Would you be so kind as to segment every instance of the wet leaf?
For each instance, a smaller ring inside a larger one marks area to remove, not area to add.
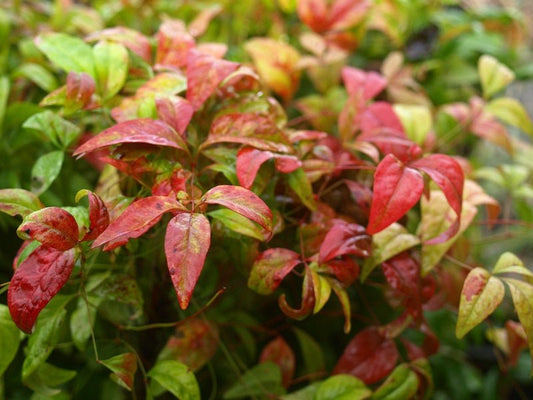
[[[173,96],[169,97],[164,97],[155,99],[158,117],[170,126],[181,135],[185,136],[186,129],[193,115],[194,110],[191,104],[186,100],[178,96]]]
[[[19,215],[24,217],[33,212],[43,208],[43,205],[35,194],[23,189],[0,189],[0,211],[12,216]]]
[[[79,254],[73,249],[62,251],[42,245],[32,252],[25,260],[20,263],[11,280],[8,292],[8,305],[12,317],[17,326],[26,333],[30,333],[41,311],[59,291],[69,279],[73,267]]]
[[[478,71],[480,76],[483,93],[485,98],[489,98],[496,93],[505,87],[514,80],[515,76],[513,72],[506,66],[490,55],[482,55],[479,60],[478,65]]]
[[[96,81],[100,92],[104,100],[111,98],[120,91],[126,81],[129,65],[129,57],[125,46],[121,44],[107,41],[99,41],[93,48],[93,53],[95,65]]]
[[[282,385],[282,378],[281,371],[276,363],[270,362],[263,362],[247,370],[244,374],[240,376],[237,382],[230,387],[230,389],[225,392],[223,396],[224,399],[234,399],[252,396],[281,395],[285,393],[285,391]]]
[[[284,387],[289,387],[293,377],[295,369],[295,364],[296,362],[294,353],[282,336],[278,336],[268,343],[262,350],[259,360],[260,363],[271,361],[279,366],[282,376],[282,383]]]
[[[242,187],[230,185],[220,185],[212,188],[205,193],[202,198],[202,202],[209,204],[215,204],[223,206],[245,217],[258,224],[271,234],[272,230],[272,213],[268,206],[257,195],[251,191]]]
[[[106,206],[102,199],[96,193],[83,189],[78,192],[76,196],[76,201],[78,202],[82,196],[87,195],[89,202],[89,215],[90,225],[88,230],[82,240],[84,241],[96,239],[108,227],[110,219],[108,211]]]
[[[218,59],[210,55],[194,50],[189,50],[187,57],[187,99],[196,111],[201,108],[204,103],[215,91],[223,80],[238,68],[239,64],[232,62]]]
[[[142,235],[158,222],[164,213],[176,211],[185,211],[185,208],[173,198],[164,196],[152,196],[137,200],[128,206],[107,228],[94,242],[92,248],[105,244],[104,250],[111,250],[119,246],[126,244],[130,238],[136,238]]]
[[[301,262],[299,254],[290,250],[282,248],[269,249],[262,253],[254,263],[252,267],[248,281],[248,287],[260,294],[267,295],[273,293],[283,280],[285,276],[291,272],[293,268]]]
[[[4,373],[15,357],[19,348],[20,338],[20,332],[11,317],[7,306],[0,303],[0,377],[2,377]]]
[[[178,299],[181,308],[186,309],[192,296],[193,291],[204,265],[205,259],[211,243],[210,234],[210,225],[208,220],[203,214],[191,213],[180,213],[171,219],[167,227],[165,238],[165,252],[169,271]]]
[[[134,378],[137,368],[137,359],[134,353],[123,353],[105,360],[98,360],[98,362],[112,371],[111,378],[113,381],[129,391],[133,390]]]
[[[349,374],[357,377],[367,384],[371,384],[376,382],[387,376],[395,367],[398,356],[398,351],[393,340],[383,337],[377,328],[373,327],[368,327],[359,332],[348,344],[333,370],[333,374]]]
[[[73,216],[63,209],[56,207],[47,207],[27,215],[17,230],[18,236],[25,240],[37,240],[44,245],[60,250],[68,250],[74,247],[78,242],[79,231],[77,223]]]
[[[464,282],[456,327],[456,337],[461,338],[473,328],[479,324],[493,312],[503,299],[505,290],[501,280],[492,276],[488,271],[478,267],[470,271]]]
[[[352,223],[346,223],[343,219],[335,222],[333,226],[326,235],[320,247],[319,258],[320,263],[326,262],[340,256],[349,254],[362,257],[366,257],[370,255],[371,245],[371,238],[366,232],[364,227],[358,224]]]
[[[148,376],[179,399],[182,400],[200,400],[200,390],[195,376],[187,367],[187,366],[177,361],[171,360],[165,360],[161,361],[158,361],[150,371],[148,371]]]
[[[410,399],[414,397],[417,392],[419,385],[418,376],[406,364],[402,364],[397,367],[394,370],[380,386],[376,390],[373,394],[372,399],[395,400]]]
[[[414,169],[406,166],[393,155],[389,154],[381,161],[376,170],[374,177],[374,184],[373,195],[367,232],[372,235],[379,232],[399,219],[417,203],[423,191],[424,183],[422,175]]]
[[[32,179],[32,190],[37,196],[46,191],[55,180],[59,174],[63,165],[64,155],[63,151],[57,150],[43,155],[39,157],[33,166],[31,171]]]
[[[112,145],[130,143],[143,143],[158,146],[165,146],[184,150],[187,148],[181,136],[168,125],[162,121],[145,118],[146,119],[139,119],[122,122],[111,127],[101,132],[78,147],[72,155],[83,156],[87,153],[95,151]]]

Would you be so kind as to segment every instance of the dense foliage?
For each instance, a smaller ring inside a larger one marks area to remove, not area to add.
[[[0,224],[4,236],[0,256],[0,399],[224,398],[337,399],[494,399],[527,396],[533,340],[533,272],[528,268],[531,231],[533,124],[523,104],[511,95],[533,74],[524,14],[504,8],[468,8],[456,1],[394,0],[93,1],[80,4],[66,0],[51,2],[10,2],[0,12]]]

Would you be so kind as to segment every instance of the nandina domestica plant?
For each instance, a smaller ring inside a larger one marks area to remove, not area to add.
[[[36,29],[40,9],[24,4],[0,14],[1,34],[13,29],[21,44],[7,43],[0,87],[0,111],[6,142],[2,151],[23,150],[23,160],[6,157],[12,165],[32,165],[31,172],[0,175],[0,212],[22,241],[1,287],[8,305],[0,304],[0,396],[43,398],[170,398],[393,399],[478,396],[485,384],[504,397],[512,393],[511,378],[524,383],[516,371],[533,351],[533,326],[530,299],[533,294],[533,274],[522,261],[528,256],[518,244],[483,257],[475,247],[494,236],[517,237],[516,226],[529,226],[532,121],[520,101],[502,94],[516,74],[493,54],[473,45],[481,21],[489,38],[500,19],[447,7],[444,3],[301,0],[259,2],[168,7],[163,1],[140,7],[116,1],[110,7],[67,4],[48,9],[49,27]],[[411,43],[419,33],[404,23],[421,14],[430,47],[418,60]],[[489,367],[476,365],[475,350],[491,343],[498,356]],[[468,47],[446,21],[459,15],[472,36]],[[468,70],[458,86],[443,80],[455,61]],[[275,25],[248,27],[245,16],[268,15]],[[459,62],[448,54],[450,47],[465,54]],[[518,50],[521,41],[500,35],[498,40],[507,40]],[[386,40],[388,46],[382,54],[373,41]],[[476,152],[493,152],[500,165]],[[439,42],[430,38],[434,28],[440,30]],[[122,18],[133,25],[116,24]]]

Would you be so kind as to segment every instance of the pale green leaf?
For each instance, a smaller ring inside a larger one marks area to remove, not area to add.
[[[270,233],[262,228],[262,227],[249,219],[229,209],[218,209],[207,213],[207,214],[220,222],[229,229],[241,234],[263,241],[270,237]]]
[[[398,400],[411,399],[416,393],[418,389],[419,383],[417,375],[405,364],[401,364],[395,368],[391,374],[387,378],[376,390],[372,396],[372,400]]]
[[[521,260],[514,254],[509,252],[504,252],[499,258],[492,272],[494,274],[513,273],[528,277],[533,278],[533,272],[526,268]]]
[[[58,87],[57,81],[54,75],[48,70],[42,66],[38,64],[32,63],[24,63],[17,67],[13,73],[13,77],[23,77],[29,80],[34,83],[46,92],[50,92],[54,90]]]
[[[4,304],[0,304],[0,379],[5,371],[16,355],[20,341],[20,332],[12,320],[8,307]]]
[[[32,192],[38,195],[46,191],[55,180],[59,174],[63,165],[64,155],[62,149],[45,154],[38,158],[32,168],[31,175],[31,180]]]
[[[24,122],[23,127],[29,129],[33,129],[42,133],[45,139],[47,139],[53,143],[57,147],[65,149],[76,140],[81,132],[77,126],[55,114],[54,112],[48,110],[43,112],[33,115]]]
[[[25,379],[23,383],[41,396],[53,396],[61,392],[56,387],[74,378],[77,371],[64,369],[60,368],[48,363],[43,363],[29,376]]]
[[[0,189],[0,211],[12,216],[18,215],[25,216],[44,207],[36,195],[24,189]]]
[[[487,104],[486,109],[489,113],[495,116],[510,125],[514,126],[531,135],[533,135],[533,123],[524,106],[516,99],[507,97],[498,98],[491,101]]]
[[[480,76],[484,98],[489,98],[496,93],[505,87],[514,80],[515,76],[513,71],[493,57],[489,55],[484,55],[480,57],[478,64],[478,72]]]
[[[331,287],[337,296],[342,307],[345,320],[344,327],[344,333],[349,333],[351,329],[351,306],[349,298],[347,293],[345,289],[337,280],[332,278],[327,278],[328,282]]]
[[[2,76],[0,79],[0,136],[1,138],[3,133],[4,117],[5,113],[9,96],[10,86],[10,82],[8,76]]]
[[[313,312],[318,313],[322,309],[329,299],[331,292],[331,287],[327,279],[323,277],[317,273],[315,271],[311,270],[312,281],[314,290],[315,300],[315,304]]]
[[[314,400],[361,400],[369,398],[373,392],[361,380],[353,376],[344,374],[339,374],[331,377],[322,382],[315,393]]]
[[[300,200],[308,209],[312,211],[316,210],[317,205],[315,201],[311,184],[304,171],[302,168],[299,168],[294,171],[288,174],[288,183],[292,190],[296,193]]]
[[[172,393],[178,400],[200,400],[200,390],[196,379],[194,373],[189,370],[186,365],[174,360],[165,360],[157,362],[155,366],[148,372],[148,376],[151,378],[164,388]]]
[[[472,269],[466,278],[462,290],[457,322],[456,329],[456,337],[461,338],[472,329],[480,323],[493,312],[503,299],[505,291],[502,281],[498,278],[493,277],[489,272],[482,268],[478,268]]]
[[[400,119],[408,138],[418,144],[423,145],[429,132],[431,131],[433,124],[431,111],[428,107],[423,105],[401,104],[395,104],[393,107],[395,112]]]
[[[104,100],[111,98],[120,91],[126,81],[128,73],[129,56],[127,50],[122,44],[104,41],[101,41],[94,46],[93,51],[96,75],[96,80],[97,86]]]

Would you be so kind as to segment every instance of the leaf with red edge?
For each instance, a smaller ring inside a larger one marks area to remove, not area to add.
[[[32,252],[17,268],[11,280],[8,291],[8,304],[13,320],[19,328],[25,332],[30,333],[40,312],[59,291],[69,279],[73,267],[79,254],[73,249],[63,251],[42,245]]]
[[[188,85],[187,90],[187,99],[191,104],[195,110],[199,110],[204,103],[215,91],[221,82],[239,67],[238,63],[232,62],[225,60],[218,59],[210,55],[194,50],[189,50],[187,57],[187,73],[186,71]]]
[[[220,185],[214,187],[204,194],[201,201],[210,204],[217,204],[230,209],[257,223],[269,232],[272,232],[272,213],[268,206],[257,195],[251,191],[242,187],[229,185]]]
[[[22,189],[0,189],[0,211],[12,216],[18,215],[25,216],[44,207],[43,205],[37,196],[32,192]]]
[[[101,132],[78,147],[72,155],[82,156],[89,152],[92,152],[113,145],[131,143],[141,143],[159,146],[163,146],[186,150],[186,145],[180,135],[171,127],[163,121],[145,118],[141,119],[131,120],[119,123]]]
[[[284,387],[289,387],[294,375],[296,361],[294,353],[282,336],[278,336],[268,343],[263,349],[260,356],[259,361],[261,363],[270,361],[278,365],[281,371],[282,377],[282,383]]]
[[[105,360],[98,360],[98,362],[112,371],[111,378],[112,380],[129,391],[133,390],[134,378],[137,368],[137,356],[133,353],[123,353]]]
[[[318,270],[319,272],[333,275],[340,283],[343,287],[347,287],[351,285],[358,277],[360,272],[360,267],[351,257],[347,256],[343,256],[338,259],[334,259],[330,260],[326,263],[320,265]]]
[[[370,4],[369,0],[337,0],[333,1],[319,0],[299,0],[297,9],[299,18],[313,30],[319,33],[331,30],[336,31],[347,29],[357,24],[363,19]]]
[[[380,332],[376,327],[368,327],[361,331],[349,342],[337,363],[332,373],[335,374],[351,374],[361,379],[367,384],[371,384],[376,382],[387,376],[395,367],[398,357],[398,350],[393,340],[383,337]]]
[[[329,261],[337,257],[350,254],[365,257],[370,256],[371,244],[371,238],[366,232],[364,227],[358,224],[352,223],[348,223],[342,220],[337,220],[327,234],[320,248],[319,257],[319,262],[321,263]]]
[[[64,251],[73,248],[78,243],[79,229],[76,220],[69,212],[57,207],[48,207],[43,209],[36,211],[26,216],[21,225],[17,228],[17,233],[20,238],[26,240],[36,240],[47,246]]]
[[[92,246],[94,248],[106,244],[104,250],[111,250],[119,246],[126,244],[130,238],[137,238],[142,235],[158,222],[164,213],[178,211],[186,211],[186,208],[171,197],[163,196],[152,196],[137,200],[128,206],[119,217],[112,222],[107,228],[94,242]]]
[[[356,96],[361,98],[362,100],[367,101],[373,98],[378,94],[386,87],[387,83],[386,79],[378,73],[372,71],[368,72],[355,68],[347,66],[342,69],[342,78],[347,91],[350,96]]]
[[[369,105],[364,109],[360,117],[360,128],[363,133],[372,133],[376,134],[384,131],[397,136],[406,137],[404,129],[400,119],[396,114],[391,104],[387,102],[376,102]]]
[[[273,293],[281,283],[285,276],[291,272],[293,268],[301,262],[299,253],[283,248],[273,248],[265,251],[256,259],[252,267],[248,281],[248,287],[260,294],[267,295]]]
[[[165,238],[165,252],[169,271],[178,299],[181,308],[185,310],[188,306],[195,286],[204,265],[205,259],[210,246],[210,225],[208,220],[203,214],[193,213],[180,213],[171,219],[167,227]]]
[[[90,105],[92,96],[95,91],[95,82],[92,77],[85,73],[77,73],[72,71],[68,73],[66,82],[65,103],[65,110],[67,113],[71,113],[77,110],[86,108]]]
[[[283,313],[289,317],[298,320],[302,320],[312,313],[314,309],[316,301],[312,276],[312,272],[309,266],[305,265],[305,274],[302,285],[302,299],[300,308],[296,309],[292,308],[288,303],[286,299],[286,295],[282,294],[278,299],[278,304]]]
[[[415,168],[425,173],[437,184],[444,194],[450,206],[454,211],[457,217],[453,224],[443,233],[427,242],[429,244],[441,243],[453,237],[459,231],[462,208],[464,180],[464,174],[460,165],[456,160],[449,156],[441,154],[432,154],[408,164],[410,167]]]
[[[399,219],[417,203],[423,191],[424,185],[424,181],[422,175],[414,169],[406,166],[393,155],[389,154],[381,161],[376,170],[374,177],[374,184],[373,195],[367,232],[370,234],[374,234],[382,230]]]
[[[417,159],[422,153],[422,149],[417,144],[405,137],[393,134],[390,132],[377,133],[364,133],[358,136],[356,143],[368,143],[378,148],[380,152],[386,155],[392,154],[401,161],[405,163],[411,160]],[[354,145],[349,147],[354,147]]]
[[[76,196],[76,203],[82,197],[86,195],[88,196],[89,204],[89,216],[90,226],[82,241],[93,240],[97,238],[108,226],[110,220],[108,211],[106,206],[102,199],[96,194],[90,191],[83,189],[78,192]]]
[[[157,68],[181,68],[187,66],[187,55],[189,51],[195,47],[195,40],[186,30],[183,22],[175,20],[167,20],[161,24],[157,33],[157,48],[155,64]]]
[[[187,127],[194,113],[194,109],[188,101],[178,96],[173,96],[171,97],[164,97],[155,99],[156,107],[159,118],[170,126],[181,135],[184,136]]]
[[[124,27],[115,27],[92,33],[86,37],[86,41],[108,40],[122,44],[140,57],[146,62],[151,63],[152,56],[151,55],[151,45],[149,39],[138,31]]]

